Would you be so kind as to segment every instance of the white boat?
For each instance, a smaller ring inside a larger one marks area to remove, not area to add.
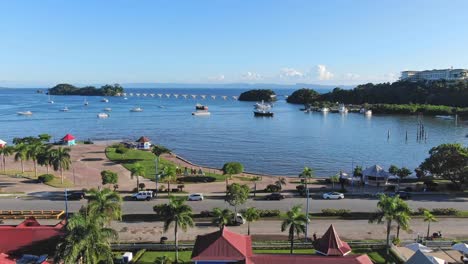
[[[109,114],[105,113],[100,113],[96,116],[99,118],[108,118],[109,116]]]
[[[48,93],[48,103],[53,104],[55,103],[53,102],[55,101],[51,100],[50,93]]]
[[[143,109],[139,107],[135,107],[129,110],[132,112],[142,112],[143,110]]]
[[[105,108],[104,107],[103,111],[109,112],[113,110],[110,108]]]
[[[128,98],[126,97],[124,97],[124,100],[128,100]]]
[[[65,108],[60,109],[60,111],[65,112],[69,111],[68,107],[63,107]]]
[[[363,113],[367,116],[371,116],[372,114],[372,110],[367,110]]]
[[[86,99],[85,97],[84,104],[86,106],[90,105],[89,104],[87,100]]]
[[[363,114],[367,111],[366,110],[365,108],[361,108],[359,111],[359,113]]]
[[[269,110],[272,106],[271,104],[266,103],[265,104],[263,100],[262,99],[261,103],[256,103],[254,106],[255,109],[257,110],[261,110],[265,111]]]
[[[207,116],[212,114],[206,110],[198,110],[194,112],[192,112],[192,115],[197,116]]]
[[[331,110],[329,108],[325,107],[323,107],[323,109],[322,107],[320,111],[324,113],[327,113]]]
[[[31,111],[23,111],[21,112],[17,112],[18,116],[19,115],[29,116],[33,114]]]
[[[208,110],[208,107],[204,105],[197,103],[195,107],[196,110]]]
[[[338,112],[339,110],[339,113],[348,113],[348,109],[346,108],[344,104],[340,104],[339,108]]]
[[[454,120],[455,118],[455,117],[448,115],[436,115],[435,117],[440,119],[449,120]]]
[[[107,103],[110,101],[106,98],[104,98],[100,100],[102,101],[100,102],[104,102]]]

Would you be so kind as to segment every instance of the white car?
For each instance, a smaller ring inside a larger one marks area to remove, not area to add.
[[[135,200],[146,200],[148,201],[152,199],[153,197],[153,192],[151,191],[139,191],[139,192],[132,195],[132,198]]]
[[[188,200],[191,201],[200,201],[204,200],[203,194],[199,193],[193,193],[195,194],[191,194],[188,196]]]
[[[335,192],[330,192],[328,193],[324,193],[323,195],[323,199],[344,199],[344,195],[343,193]]]

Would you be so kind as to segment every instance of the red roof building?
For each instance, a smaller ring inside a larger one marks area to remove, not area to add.
[[[351,252],[351,247],[345,242],[340,239],[333,225],[330,225],[329,229],[325,233],[322,237],[314,242],[314,247],[317,253],[327,256],[345,256]]]
[[[254,264],[282,264],[286,263],[293,264],[326,264],[330,263],[337,264],[373,264],[368,255],[346,255],[350,252],[337,256],[331,256],[299,254],[253,254],[252,249],[251,236],[242,235],[232,232],[226,228],[223,229],[206,235],[198,236],[192,253],[192,260],[197,264],[220,264],[231,263]],[[339,242],[343,243],[348,247],[348,245],[340,240],[334,231],[333,225],[331,228]],[[324,236],[328,234],[328,230]],[[345,251],[343,247],[340,248]]]
[[[141,136],[136,142],[138,143],[137,146],[138,149],[142,149],[146,150],[150,149],[151,145],[151,142],[149,138],[144,136]]]
[[[72,135],[71,134],[67,134],[61,139],[64,145],[72,146],[77,144],[76,143],[75,141],[77,139]]]
[[[13,254],[15,255],[25,253],[31,253],[31,250],[40,250],[46,246],[52,248],[56,248],[52,241],[58,241],[59,238],[64,235],[64,231],[65,219],[56,225],[42,225],[33,217],[29,217],[18,225],[0,225],[0,253]],[[42,254],[46,252],[38,252],[38,254]]]

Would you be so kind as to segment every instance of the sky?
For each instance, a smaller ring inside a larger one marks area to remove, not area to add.
[[[152,83],[281,83],[352,84],[395,81],[402,70],[419,70],[441,68],[468,68],[468,1],[462,0],[390,0],[282,0],[99,0],[83,0],[77,1],[55,0],[0,0],[0,86],[31,85],[51,85],[64,82],[77,84],[147,82]]]

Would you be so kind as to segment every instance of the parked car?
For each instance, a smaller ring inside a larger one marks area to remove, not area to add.
[[[67,200],[80,200],[85,198],[86,197],[86,193],[82,191],[69,191],[67,194]]]
[[[139,191],[139,192],[132,195],[131,197],[135,200],[146,200],[148,201],[152,199],[153,197],[153,192],[151,191]]]
[[[192,193],[194,194],[190,194],[188,197],[188,201],[203,201],[204,199],[203,194],[199,193]]]
[[[405,200],[411,198],[411,194],[409,192],[403,191],[399,191],[394,193],[389,194],[389,196],[393,196],[391,197],[398,195],[400,198]]]
[[[282,194],[278,193],[272,193],[270,194],[265,196],[265,200],[281,200],[285,198]]]
[[[238,213],[237,214],[235,217],[233,213],[233,218],[231,220],[230,225],[241,225],[246,223],[246,221],[244,217],[243,218],[242,214]]]
[[[323,199],[344,199],[344,195],[343,193],[335,192],[327,192],[329,193],[324,193],[323,195]]]

